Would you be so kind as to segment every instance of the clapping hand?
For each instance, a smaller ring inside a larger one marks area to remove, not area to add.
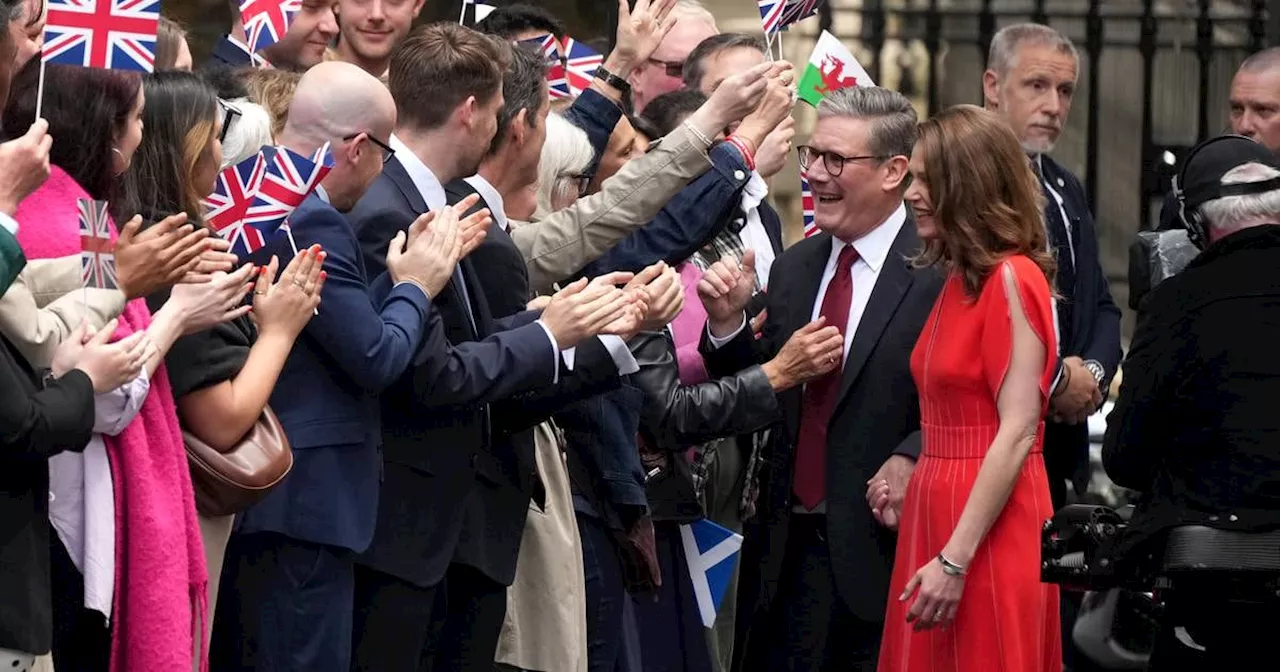
[[[154,347],[144,331],[139,331],[115,343],[109,342],[118,325],[118,320],[111,320],[100,330],[95,332],[84,322],[58,346],[53,358],[52,371],[57,378],[74,368],[83,371],[89,378],[96,394],[101,394],[115,389],[137,377],[148,359],[153,355]]]
[[[626,287],[627,291],[641,292],[645,295],[647,311],[644,321],[640,326],[640,330],[655,331],[662,329],[679,314],[683,306],[685,296],[684,287],[677,272],[664,262],[659,262],[644,269],[631,280]]]
[[[309,321],[320,303],[326,275],[322,268],[326,254],[316,245],[299,252],[280,275],[279,280],[273,284],[279,262],[274,255],[267,266],[261,268],[254,291],[253,314],[260,334],[263,338],[279,335],[293,341]]]
[[[611,273],[599,277],[590,283],[584,278],[575,281],[556,293],[543,311],[540,320],[550,330],[557,345],[562,349],[573,347],[585,339],[602,333],[633,308],[634,297],[628,295],[615,285],[631,281],[632,275],[628,273]]]
[[[161,310],[175,310],[184,334],[198,333],[219,324],[236,319],[248,313],[251,308],[243,301],[253,287],[251,280],[256,269],[252,264],[246,264],[232,273],[215,272],[207,282],[178,284],[173,287],[169,299]]]
[[[204,255],[214,249],[214,241],[209,239],[210,230],[188,224],[185,212],[167,217],[142,232],[142,218],[136,215],[124,225],[117,240],[114,253],[120,290],[130,299],[145,297],[183,281],[194,282],[207,281],[216,270],[231,270],[225,263],[203,263],[204,273],[200,272]]]

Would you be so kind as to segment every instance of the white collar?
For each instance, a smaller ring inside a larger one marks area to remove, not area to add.
[[[751,176],[744,187],[741,205],[744,212],[749,212],[758,208],[768,195],[769,191],[768,186],[763,177],[757,172],[753,171]]]
[[[509,224],[504,209],[504,203],[501,194],[481,175],[477,174],[464,179],[467,183],[471,185],[481,197],[489,209],[494,222],[498,226],[505,232],[509,232]]]
[[[866,234],[852,242],[853,246],[859,257],[878,273],[886,260],[898,235],[907,219],[905,204],[901,204],[885,221]],[[832,236],[832,246],[831,259],[834,260],[846,243]]]
[[[396,157],[400,162],[419,191],[429,210],[436,211],[441,209],[447,205],[447,198],[442,184],[435,175],[396,135],[392,134],[388,143],[394,151]]]

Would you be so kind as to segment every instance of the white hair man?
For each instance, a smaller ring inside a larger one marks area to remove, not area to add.
[[[645,62],[638,65],[628,78],[632,92],[632,108],[637,112],[643,111],[646,105],[659,95],[684,88],[683,69],[687,58],[694,48],[705,39],[720,32],[713,15],[697,0],[678,0],[671,14],[675,19],[675,24]]]
[[[1130,528],[1157,536],[1183,525],[1229,528],[1234,535],[1274,528],[1280,521],[1280,419],[1272,402],[1280,393],[1274,350],[1280,331],[1280,225],[1280,164],[1269,149],[1244,137],[1229,136],[1211,140],[1192,155],[1182,174],[1182,203],[1190,221],[1189,231],[1203,229],[1203,252],[1180,273],[1153,288],[1141,308],[1116,409],[1110,414],[1102,459],[1108,474],[1117,484],[1146,493],[1132,519]],[[1270,643],[1261,623],[1272,620],[1278,608],[1243,591],[1239,600],[1220,591],[1192,586],[1174,592],[1151,657],[1149,670],[1245,669]],[[1217,541],[1201,540],[1196,547],[1225,548]],[[1271,595],[1260,587],[1253,595]]]

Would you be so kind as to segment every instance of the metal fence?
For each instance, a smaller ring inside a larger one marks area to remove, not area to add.
[[[1124,292],[1127,247],[1135,232],[1158,216],[1158,205],[1183,154],[1199,140],[1224,129],[1227,124],[1227,94],[1234,71],[1248,54],[1278,42],[1275,10],[1268,16],[1267,0],[1233,2],[1194,0],[864,0],[856,7],[828,1],[821,9],[818,28],[832,31],[850,45],[876,82],[899,90],[921,103],[929,114],[956,103],[981,103],[981,77],[992,37],[1004,25],[1028,21],[1050,24],[1075,41],[1081,56],[1080,84],[1066,132],[1055,155],[1084,179],[1091,206],[1099,221],[1104,267]]]

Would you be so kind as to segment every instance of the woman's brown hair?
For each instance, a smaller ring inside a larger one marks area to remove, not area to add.
[[[1047,248],[1047,235],[1043,217],[1044,197],[1029,161],[1013,131],[996,114],[972,105],[956,105],[920,123],[916,150],[923,153],[924,179],[928,186],[938,234],[915,259],[917,266],[939,265],[961,274],[967,295],[976,296],[1003,256],[1019,253],[1035,261],[1053,287],[1057,264]]]

